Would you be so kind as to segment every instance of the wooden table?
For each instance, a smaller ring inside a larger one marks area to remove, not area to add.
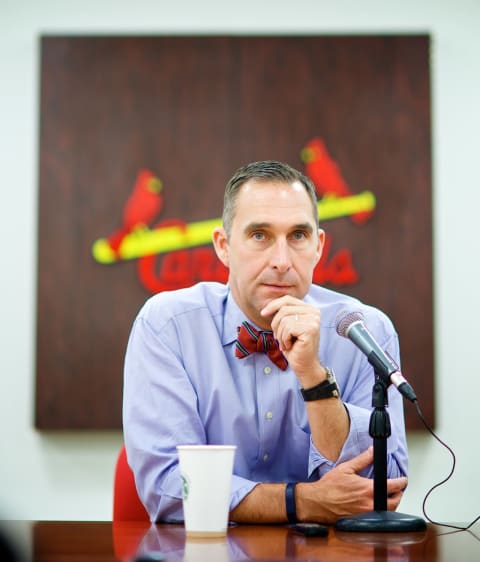
[[[294,561],[386,561],[393,562],[414,561],[475,562],[480,559],[480,531],[478,523],[470,532],[455,532],[445,527],[429,525],[426,531],[411,533],[346,533],[330,529],[328,537],[324,538],[305,537],[284,526],[253,526],[246,525],[230,527],[226,539],[194,540],[186,539],[183,525],[152,525],[136,522],[113,523],[109,522],[21,522],[0,522],[0,530],[10,541],[20,543],[19,536],[23,537],[21,547],[24,555],[21,560],[31,560],[36,562],[131,561],[139,554],[157,552],[163,553],[167,562],[181,561],[196,562],[237,562],[249,560],[276,561],[285,560]]]

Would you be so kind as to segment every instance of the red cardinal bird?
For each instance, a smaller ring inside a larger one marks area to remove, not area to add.
[[[161,211],[163,204],[163,198],[161,194],[163,186],[161,180],[155,176],[150,170],[142,169],[138,173],[136,181],[132,191],[125,204],[122,216],[122,227],[107,238],[108,242],[113,251],[117,254],[124,238],[135,229],[145,227],[149,225]]]
[[[308,142],[301,152],[301,157],[305,164],[305,173],[314,183],[319,196],[330,194],[340,197],[348,196],[353,194],[343,177],[337,164],[330,155],[323,140],[319,138],[315,138]],[[373,214],[370,212],[360,212],[352,215],[352,220],[359,224],[364,223]]]

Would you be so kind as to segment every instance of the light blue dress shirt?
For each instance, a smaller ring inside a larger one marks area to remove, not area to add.
[[[153,521],[182,520],[181,482],[176,446],[182,444],[236,444],[230,508],[234,508],[259,482],[315,481],[336,465],[357,455],[373,443],[368,431],[374,373],[365,356],[350,341],[336,334],[336,316],[342,310],[361,312],[370,331],[382,347],[399,363],[398,337],[388,317],[378,310],[348,296],[313,285],[304,300],[321,310],[321,325],[319,357],[322,364],[333,369],[350,419],[350,430],[339,459],[334,463],[322,456],[313,445],[305,407],[294,372],[289,368],[284,372],[274,365],[265,354],[257,353],[240,360],[234,356],[237,327],[246,319],[231,295],[228,286],[211,282],[176,291],[159,293],[148,300],[135,319],[127,348],[125,364],[123,413],[124,433],[128,459],[134,472],[138,491]],[[388,441],[388,477],[399,477],[407,474],[407,457],[402,398],[392,385],[388,392],[392,434]],[[373,475],[371,467],[362,472],[367,476]]]

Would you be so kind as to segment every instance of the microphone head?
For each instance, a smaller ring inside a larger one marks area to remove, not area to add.
[[[336,330],[339,335],[343,337],[348,337],[348,331],[351,325],[356,322],[364,322],[364,316],[360,312],[356,311],[349,312],[344,310],[338,313],[336,319]]]

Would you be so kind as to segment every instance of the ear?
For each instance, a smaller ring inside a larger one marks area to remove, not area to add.
[[[227,235],[224,229],[220,227],[218,227],[213,230],[212,237],[214,248],[216,253],[218,257],[225,267],[229,268],[229,247],[228,242]]]
[[[316,263],[317,265],[322,255],[325,242],[325,232],[323,229],[319,229],[318,232],[318,239],[317,254]]]

